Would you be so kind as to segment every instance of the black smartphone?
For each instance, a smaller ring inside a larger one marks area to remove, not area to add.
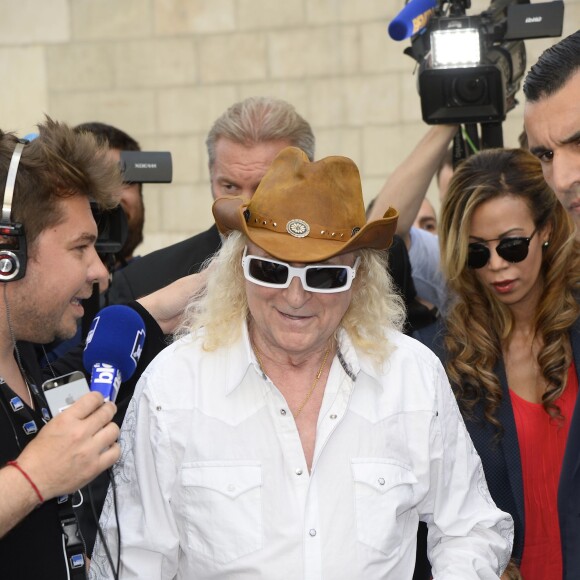
[[[79,371],[75,371],[65,375],[47,380],[41,385],[51,413],[53,417],[55,416],[73,404],[77,400],[85,394],[90,392],[89,386],[83,373]]]

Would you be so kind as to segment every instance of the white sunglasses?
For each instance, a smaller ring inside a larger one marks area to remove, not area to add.
[[[357,257],[353,266],[326,264],[309,265],[302,267],[294,267],[284,262],[260,256],[248,255],[246,246],[242,259],[242,264],[245,278],[249,281],[258,285],[271,288],[287,288],[294,277],[299,277],[305,291],[320,293],[335,293],[345,291],[349,289],[356,275],[356,271],[361,259]]]

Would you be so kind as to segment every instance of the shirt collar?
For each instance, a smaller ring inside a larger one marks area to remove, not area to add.
[[[228,367],[233,370],[227,374],[225,387],[226,391],[226,395],[230,395],[243,381],[246,376],[249,372],[256,372],[260,377],[265,377],[253,350],[249,334],[247,321],[243,323],[241,340],[239,340],[227,349]]]
[[[249,372],[256,372],[261,378],[266,378],[257,359],[251,343],[247,321],[243,325],[241,339],[234,344],[228,349],[229,367],[234,371],[227,374],[226,395],[229,395],[240,386]],[[360,371],[371,377],[380,386],[380,380],[376,369],[369,357],[358,353],[347,333],[343,328],[339,328],[337,335],[338,343],[338,359],[344,371],[355,382]]]
[[[355,382],[360,373],[367,375],[376,382],[378,388],[381,384],[379,374],[371,358],[357,350],[345,329],[341,327],[337,333],[338,343],[338,351],[337,355],[343,369],[350,378]]]

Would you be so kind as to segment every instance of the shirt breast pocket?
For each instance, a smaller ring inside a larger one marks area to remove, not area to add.
[[[207,461],[183,464],[181,474],[181,482],[184,489],[184,516],[189,548],[220,564],[225,564],[260,549],[262,545],[262,508],[261,495],[262,477],[260,462],[232,461]]]
[[[395,459],[355,458],[351,462],[354,483],[355,505],[355,512],[358,540],[388,556],[392,556],[398,553],[412,509],[415,504],[413,486],[418,480],[412,471],[411,467]]]

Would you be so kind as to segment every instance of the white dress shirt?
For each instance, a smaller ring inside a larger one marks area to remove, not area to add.
[[[332,362],[318,421],[312,469],[309,474],[294,418],[282,394],[258,367],[244,327],[243,338],[230,347],[204,353],[200,339],[185,338],[166,348],[142,375],[125,419],[121,436],[122,456],[114,468],[121,535],[121,579],[184,579],[351,580],[412,579],[418,520],[426,521],[429,527],[428,553],[436,580],[497,579],[509,560],[513,538],[512,517],[496,508],[489,495],[480,460],[471,443],[441,364],[434,354],[415,340],[398,333],[388,335],[395,349],[379,373],[367,358],[356,351],[344,330],[340,332],[339,351]],[[114,562],[118,551],[116,523],[110,488],[101,519]],[[101,542],[97,541],[90,571],[91,580],[113,578]]]

